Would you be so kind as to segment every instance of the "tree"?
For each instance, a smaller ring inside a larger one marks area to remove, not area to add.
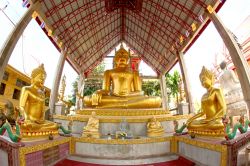
[[[102,88],[102,80],[98,79],[89,79],[85,82],[84,95],[85,96],[92,95],[95,91]]]
[[[72,86],[73,88],[71,92],[72,92],[72,94],[67,96],[66,102],[69,104],[69,108],[70,107],[76,104],[76,94],[78,90],[78,83],[79,77],[75,78],[77,79],[72,83]]]
[[[159,96],[161,95],[161,91],[159,82],[157,81],[153,81],[149,80],[151,81],[144,81],[142,84],[142,90],[144,91],[145,95],[152,96]]]
[[[98,79],[87,79],[86,83],[85,81],[84,96],[91,95],[96,91],[96,90],[101,89],[102,81]],[[72,84],[72,94],[70,95],[68,95],[68,100],[66,101],[72,105],[75,105],[76,101],[76,95],[78,92],[78,87],[79,77],[77,77],[75,81]],[[93,74],[91,75],[97,76],[95,75],[100,75],[104,72],[105,68],[105,64],[103,62],[97,66],[91,73]]]
[[[102,87],[102,80],[98,79],[94,79],[96,78],[92,79],[87,79],[86,83],[85,81],[84,96],[92,95],[96,90],[103,88]],[[93,76],[98,76],[103,74],[105,70],[105,65],[103,61],[102,63],[97,66],[91,73]]]
[[[166,84],[170,91],[169,90],[168,96],[169,94],[168,98],[170,99],[170,97],[174,97],[176,100],[177,103],[179,99],[178,98],[178,86],[180,78],[180,75],[178,71],[174,71],[174,73],[172,75],[168,73],[164,76],[166,76]]]
[[[105,65],[104,62],[100,63],[91,73],[93,75],[99,75],[103,73],[104,73],[105,69]]]

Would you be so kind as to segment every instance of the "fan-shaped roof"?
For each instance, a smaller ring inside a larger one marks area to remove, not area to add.
[[[191,45],[207,25],[209,21],[204,14],[208,5],[212,6],[215,10],[219,10],[223,3],[221,0],[40,0],[40,8],[38,13],[42,15],[42,19],[36,18],[41,25],[43,21],[46,23],[45,29],[54,43],[62,44],[66,47],[69,54],[67,59],[76,70],[80,73],[87,73],[102,61],[104,57],[114,49],[120,42],[125,42],[134,51],[149,65],[159,74],[168,71],[177,61],[176,51],[186,51]]]

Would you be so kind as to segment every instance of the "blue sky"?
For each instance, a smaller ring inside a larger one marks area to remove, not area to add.
[[[47,72],[47,77],[45,85],[50,88],[52,86],[57,62],[60,54],[41,29],[33,19],[25,30],[23,35],[20,39],[10,59],[9,63],[22,72],[28,75],[30,74],[31,70],[41,63],[45,63],[45,68]],[[223,44],[222,40],[214,27],[212,22],[184,56],[187,66],[190,79],[192,95],[199,100],[204,91],[200,84],[199,77],[198,76],[203,65],[211,68],[215,58],[215,55],[221,51]],[[12,20],[15,25],[27,9],[22,7],[22,0],[0,0],[0,7],[4,11],[0,10],[0,47],[1,49],[8,35],[15,26],[9,21]],[[236,34],[237,34],[236,30],[240,23],[243,22],[246,17],[250,15],[250,0],[227,0],[218,14],[220,16],[226,27]],[[71,87],[72,82],[77,76],[76,72],[66,62],[63,73],[67,78],[66,94],[70,94],[72,86]],[[148,69],[147,73],[153,74],[152,70]],[[4,15],[5,12],[10,19],[10,20]],[[174,69],[178,69],[177,65]],[[4,9],[5,5],[8,7]]]

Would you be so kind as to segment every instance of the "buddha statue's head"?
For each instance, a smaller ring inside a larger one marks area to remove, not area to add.
[[[129,58],[129,52],[124,49],[122,45],[121,45],[120,49],[116,52],[114,59],[114,61],[116,65],[116,67],[126,67],[128,66]]]
[[[214,75],[212,72],[205,67],[203,66],[202,70],[199,76],[200,78],[200,79],[202,86],[206,88],[207,89],[208,89],[212,86],[213,86],[215,80]]]
[[[226,61],[222,61],[220,64],[220,67],[223,71],[227,66],[227,65]]]
[[[149,122],[156,122],[157,121],[155,116],[152,116],[149,120]]]
[[[91,116],[94,117],[96,116],[96,112],[94,111],[92,111]]]
[[[44,69],[44,65],[42,63],[40,66],[34,69],[33,70],[31,74],[31,84],[33,84],[39,87],[42,87],[44,84],[46,76],[46,73]]]

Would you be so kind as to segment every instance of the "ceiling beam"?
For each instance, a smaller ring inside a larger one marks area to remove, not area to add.
[[[120,8],[121,14],[121,41],[125,40],[124,39],[125,33],[125,25],[126,27],[125,22],[126,17],[125,12],[126,9],[124,8]]]

